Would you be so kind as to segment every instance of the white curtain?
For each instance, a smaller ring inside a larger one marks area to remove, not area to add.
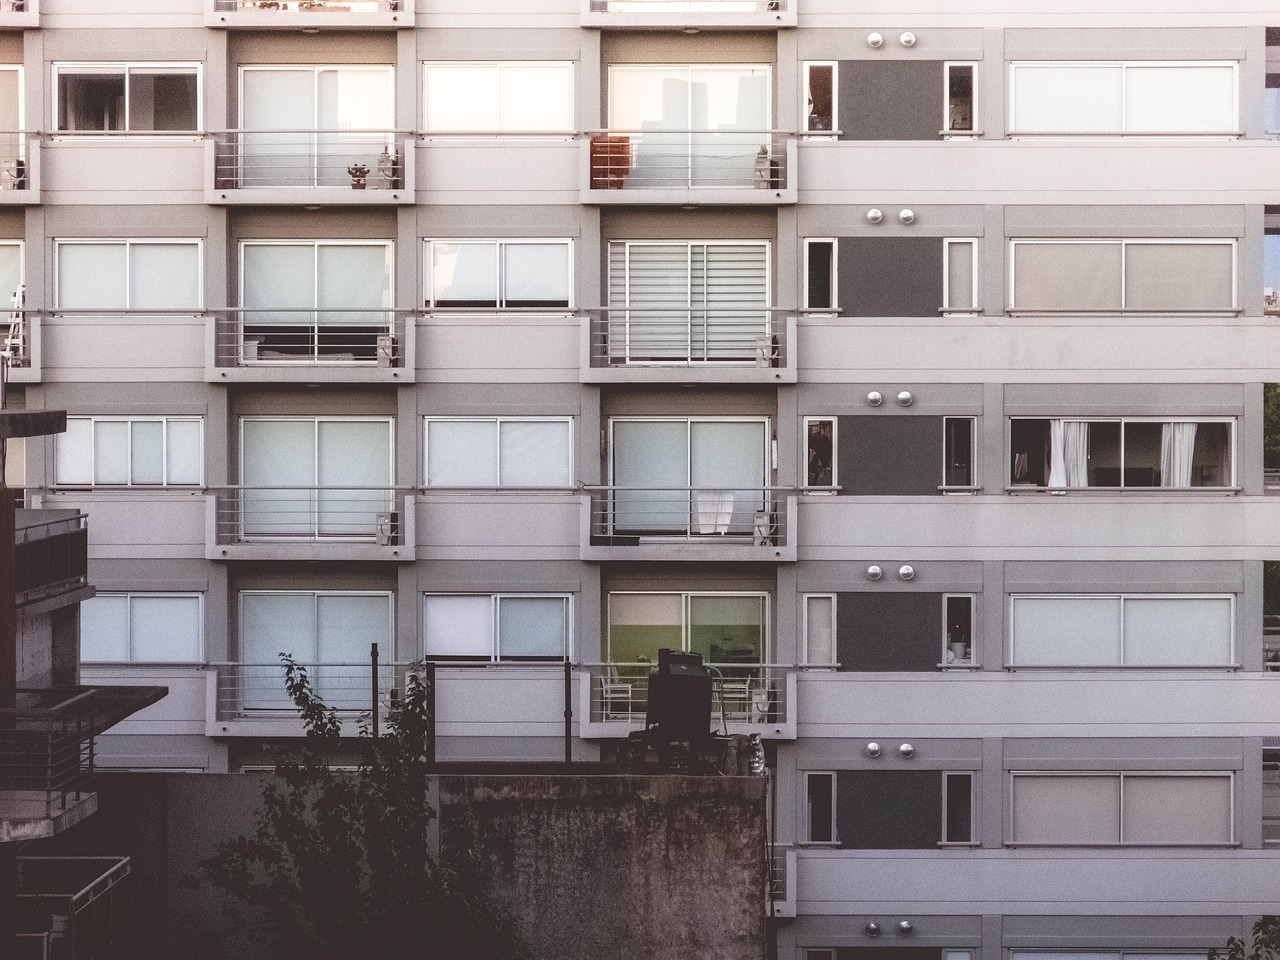
[[[1065,487],[1067,483],[1067,475],[1065,462],[1063,421],[1056,419],[1050,421],[1050,469],[1048,481],[1048,486],[1055,488]]]
[[[1066,485],[1070,487],[1088,487],[1089,423],[1077,421],[1063,422],[1064,457],[1066,470]]]
[[[1161,487],[1188,487],[1192,485],[1192,464],[1197,428],[1197,424],[1189,422],[1175,422],[1162,424],[1161,455]]]

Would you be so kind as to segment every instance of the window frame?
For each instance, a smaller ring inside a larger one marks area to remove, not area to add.
[[[499,310],[515,312],[528,311],[574,311],[575,296],[574,243],[572,238],[552,237],[459,237],[455,238],[435,237],[423,237],[422,242],[422,272],[423,280],[422,299],[425,309],[466,312]],[[541,307],[507,306],[507,300],[506,279],[503,269],[503,250],[507,244],[536,244],[561,246],[565,249],[567,302],[565,306]],[[476,245],[494,244],[495,306],[471,307],[437,306],[434,288],[434,247],[436,243]]]
[[[768,591],[714,590],[687,591],[675,590],[610,590],[605,593],[604,613],[605,621],[604,653],[607,666],[630,661],[614,661],[612,649],[612,625],[611,606],[613,596],[629,595],[679,597],[681,601],[681,652],[690,652],[691,602],[692,598],[719,597],[760,599],[762,614],[761,659],[758,664],[734,664],[749,668],[769,664],[773,644],[771,610],[771,595]]]
[[[979,835],[979,786],[980,778],[975,770],[943,770],[941,777],[941,825],[939,847],[978,847],[982,845]],[[970,806],[969,827],[970,840],[953,840],[948,837],[948,779],[952,777],[963,777],[969,779],[969,802]]]
[[[979,267],[980,237],[948,237],[943,239],[942,275],[943,304],[941,310],[942,316],[979,316],[982,312],[979,279]],[[951,264],[950,249],[952,245],[968,245],[971,249],[971,276],[972,304],[967,306],[951,305],[950,298]]]
[[[673,71],[683,69],[689,82],[686,103],[691,102],[693,95],[692,75],[694,71],[764,71],[766,94],[763,105],[766,114],[764,131],[744,131],[750,133],[762,133],[772,129],[775,111],[773,102],[776,92],[774,82],[774,64],[766,62],[674,62],[659,62],[609,63],[606,70],[605,111],[608,128],[612,130],[617,127],[614,115],[615,74],[648,70]],[[672,133],[698,133],[703,131],[692,128],[686,131],[678,129],[666,131]],[[807,118],[807,110],[801,111]]]
[[[981,486],[978,482],[978,417],[974,415],[943,416],[942,484],[941,489],[943,493],[975,493],[981,490]],[[947,423],[952,420],[967,420],[971,423],[969,447],[970,483],[963,485],[950,485],[946,483],[951,449],[948,443]]]
[[[836,669],[839,665],[837,646],[837,614],[838,594],[833,592],[806,592],[801,595],[801,608],[802,666],[811,669]],[[809,649],[810,599],[830,599],[831,658],[829,662],[812,660]]]
[[[254,414],[238,416],[236,423],[238,460],[236,466],[239,475],[242,479],[245,471],[245,435],[244,424],[248,422],[283,422],[306,423],[312,424],[313,452],[313,476],[318,476],[320,455],[319,426],[322,422],[355,422],[388,424],[388,475],[395,479],[396,440],[396,416],[358,415],[290,415]],[[315,489],[323,489],[322,484],[316,483]]]
[[[204,239],[197,237],[129,237],[68,237],[53,239],[53,265],[55,312],[96,315],[132,312],[166,316],[179,316],[198,315],[204,313],[205,276]],[[197,301],[196,306],[169,308],[136,308],[127,303],[125,307],[89,308],[65,308],[61,306],[62,294],[61,286],[62,276],[60,251],[64,246],[92,246],[123,245],[125,250],[125,266],[124,283],[126,302],[130,299],[133,276],[133,246],[194,246],[196,253],[196,279]]]
[[[392,121],[389,129],[395,128],[396,102],[395,64],[367,63],[282,63],[254,64],[240,64],[237,73],[236,105],[240,126],[248,132],[254,132],[254,128],[244,127],[244,118],[246,114],[244,77],[250,73],[292,72],[313,71],[313,109],[310,127],[297,133],[324,132],[338,132],[322,130],[319,125],[320,99],[318,94],[320,74],[327,71],[340,71],[366,73],[385,73],[388,77],[389,96],[386,106],[388,115]],[[384,132],[379,128],[371,125],[366,128],[357,128],[354,133],[373,132]]]
[[[205,130],[203,76],[203,63],[199,61],[55,61],[50,65],[52,73],[52,137],[63,139],[100,137],[104,136],[137,138],[194,139],[202,137]],[[173,75],[193,74],[196,81],[196,126],[194,130],[173,131],[131,130],[130,87],[130,71],[138,69],[150,74],[157,74],[170,69]],[[117,130],[88,131],[63,129],[61,84],[60,80],[63,75],[113,75],[118,70],[124,81],[124,128]]]
[[[761,489],[769,488],[771,473],[776,467],[770,430],[771,418],[767,416],[681,416],[647,415],[635,416],[626,415],[608,417],[608,468],[609,486],[615,486],[614,474],[617,448],[615,426],[619,423],[669,423],[685,425],[685,441],[686,463],[692,464],[692,426],[697,423],[748,424],[760,425],[763,437],[763,457],[761,465]],[[682,489],[701,489],[690,485]]]
[[[686,248],[686,268],[682,276],[687,282],[693,270],[691,262],[694,248],[754,246],[763,249],[763,270],[764,302],[758,309],[765,318],[771,316],[773,291],[773,241],[766,239],[715,239],[614,239],[606,241],[605,283],[607,288],[611,288],[615,279],[612,270],[612,250],[622,248],[623,289],[626,295],[626,302],[609,304],[610,310],[652,310],[654,305],[649,303],[632,307],[631,302],[632,287],[630,281],[631,249],[641,247],[666,246],[682,246]],[[699,304],[692,301],[692,291],[687,286],[685,300],[679,303],[666,304],[667,308],[691,310],[699,308]],[[748,309],[741,309],[736,312],[747,313]],[[757,308],[753,306],[749,312],[754,312]]]
[[[802,290],[804,309],[808,313],[838,314],[841,309],[839,302],[839,265],[838,260],[839,238],[833,237],[805,237],[803,243],[803,283]],[[831,247],[831,260],[829,298],[830,306],[824,307],[814,307],[810,302],[810,292],[811,246],[818,243],[829,243]]]
[[[88,415],[72,414],[66,419],[89,421],[91,429],[88,470],[91,475],[96,474],[97,423],[128,423],[126,460],[130,481],[123,483],[99,483],[95,479],[88,482],[62,481],[58,474],[58,459],[56,445],[53,459],[54,487],[58,489],[196,489],[205,486],[205,448],[204,417],[195,415]],[[199,434],[197,471],[199,479],[193,483],[172,483],[168,481],[168,424],[172,421],[197,424]],[[160,483],[136,483],[132,481],[133,461],[132,425],[136,422],[162,423],[162,444],[161,471],[165,479]]]
[[[837,139],[839,132],[839,60],[804,60],[802,64],[802,75],[803,79],[801,95],[800,115],[803,119],[802,136],[807,139]],[[810,114],[808,107],[812,99],[810,95],[811,85],[810,70],[814,67],[830,67],[832,79],[831,104],[831,127],[826,130],[812,129],[809,125]]]
[[[312,598],[312,620],[313,635],[318,642],[319,635],[318,598],[331,596],[348,597],[382,597],[387,601],[387,644],[385,649],[385,661],[394,659],[394,645],[396,633],[396,590],[331,589],[241,589],[235,591],[237,611],[237,630],[236,641],[240,665],[245,665],[244,654],[246,635],[244,624],[244,597],[252,595],[288,596],[308,596]],[[344,661],[324,661],[316,664],[320,666],[342,665]],[[368,666],[368,660],[361,660],[359,665]],[[379,646],[380,655],[384,653],[384,649]]]
[[[1006,771],[1005,804],[1005,837],[1002,845],[1010,847],[1069,848],[1177,848],[1210,849],[1240,846],[1236,814],[1236,771],[1231,769],[1179,770],[1122,768],[1114,770],[1083,769],[1079,770],[1065,769],[1044,770],[1034,769],[1010,769]],[[1125,777],[1146,778],[1202,778],[1227,779],[1229,787],[1228,818],[1230,840],[1215,842],[1158,843],[1125,841],[1124,836],[1125,807],[1124,782]],[[1119,780],[1118,803],[1118,840],[1111,842],[1074,842],[1019,840],[1014,837],[1015,813],[1015,780],[1020,777],[1037,778],[1071,777],[1076,778],[1115,778]]]
[[[942,136],[946,139],[973,139],[981,136],[979,100],[979,86],[980,62],[972,60],[958,60],[943,62],[943,107]],[[951,99],[950,86],[952,69],[958,67],[967,67],[972,69],[971,113],[970,127],[968,130],[952,128],[950,115]]]
[[[942,613],[941,636],[942,656],[938,667],[944,670],[976,670],[981,668],[978,622],[978,594],[971,592],[947,592],[942,594]],[[965,661],[956,660],[949,662],[947,658],[949,653],[948,636],[949,615],[948,602],[952,599],[968,599],[970,603],[970,635],[968,644],[969,652],[969,659]]]
[[[272,309],[267,307],[246,308],[245,302],[246,268],[246,251],[256,247],[311,247],[314,253],[311,291],[313,304],[318,302],[321,273],[319,251],[325,247],[352,247],[383,248],[385,255],[386,273],[388,281],[385,298],[386,304],[380,308],[341,308],[344,312],[361,313],[372,313],[379,312],[389,317],[394,309],[396,272],[395,241],[391,239],[356,238],[352,239],[318,238],[240,238],[237,242],[237,296],[241,311],[270,313]],[[275,308],[284,312],[308,312],[315,314],[324,309],[316,306],[309,308]]]
[[[112,590],[98,592],[94,598],[123,597],[126,601],[126,618],[128,658],[120,660],[80,659],[82,663],[92,665],[141,664],[184,665],[203,664],[205,660],[205,636],[204,593],[200,591],[157,591]],[[195,599],[197,603],[197,622],[196,650],[194,656],[168,660],[136,660],[133,654],[134,642],[132,626],[132,603],[135,598],[150,599]]]
[[[422,597],[420,622],[422,655],[425,660],[442,664],[469,663],[538,664],[573,662],[575,630],[573,592],[458,592],[424,591]],[[430,653],[427,649],[428,639],[426,632],[426,609],[429,597],[455,597],[488,598],[490,602],[491,649],[487,657]],[[563,601],[565,614],[564,623],[564,650],[561,656],[502,656],[500,607],[504,599],[553,599]]]
[[[1008,85],[1009,137],[1038,136],[1077,138],[1154,136],[1161,137],[1238,137],[1242,135],[1240,129],[1240,60],[1195,60],[1022,60],[1009,62]],[[1063,68],[1100,67],[1118,67],[1120,71],[1120,129],[1112,131],[1024,131],[1015,129],[1017,86],[1016,74],[1019,67],[1047,67]],[[1161,68],[1231,68],[1233,77],[1232,113],[1234,129],[1217,131],[1128,131],[1128,71],[1132,69]]]
[[[1020,237],[1008,239],[1008,261],[1007,314],[1012,315],[1074,315],[1078,314],[1101,315],[1161,316],[1170,314],[1191,316],[1216,315],[1239,312],[1239,239],[1232,237],[1176,238],[1114,237]],[[1120,306],[1114,309],[1092,310],[1018,308],[1016,297],[1016,248],[1020,245],[1119,245],[1121,253],[1119,282]],[[1132,308],[1127,307],[1127,248],[1130,244],[1172,246],[1183,245],[1210,246],[1230,246],[1232,262],[1232,306],[1191,310]]]
[[[483,60],[421,60],[421,108],[422,134],[428,138],[438,136],[487,137],[495,134],[553,138],[572,137],[575,131],[577,113],[575,72],[575,62],[571,60],[504,60],[487,59]],[[495,85],[498,100],[493,106],[498,118],[498,127],[495,131],[480,128],[462,129],[433,129],[429,114],[430,99],[428,93],[430,85],[429,73],[432,66],[452,67],[467,66],[471,67],[492,66],[496,74]],[[558,66],[567,71],[566,96],[567,124],[564,130],[540,130],[508,129],[504,127],[501,112],[502,88],[502,68],[507,67],[525,67],[529,66],[543,67]]]
[[[807,846],[838,847],[840,843],[837,828],[837,776],[835,770],[803,770],[801,808],[804,812],[802,844]],[[829,786],[830,822],[829,826],[830,840],[813,840],[813,830],[814,822],[812,810],[812,801],[814,794],[811,788],[811,778],[827,778]]]
[[[462,490],[466,489],[497,490],[501,489],[518,490],[554,490],[577,489],[573,482],[575,471],[575,443],[574,416],[463,416],[429,415],[423,417],[422,480],[422,490]],[[502,461],[501,426],[505,423],[567,423],[569,459],[566,470],[570,483],[566,486],[501,484]],[[430,425],[435,422],[495,423],[495,484],[462,487],[430,483],[429,444]]]
[[[801,473],[805,480],[803,491],[808,494],[824,495],[837,493],[839,489],[839,440],[838,417],[834,415],[805,415],[802,421],[804,448],[802,456]],[[819,422],[830,422],[832,426],[832,447],[831,484],[824,486],[811,486],[808,482],[809,429],[811,425]]]
[[[1152,670],[1191,669],[1210,670],[1239,669],[1236,629],[1237,595],[1230,593],[1139,593],[1131,592],[1041,593],[1009,593],[1008,598],[1008,632],[1005,670]],[[1047,665],[1020,663],[1016,660],[1015,607],[1017,599],[1060,599],[1077,600],[1119,600],[1119,663],[1086,663],[1075,665]],[[1124,606],[1126,600],[1180,600],[1227,600],[1229,604],[1229,656],[1227,662],[1198,664],[1125,664],[1126,648]]]
[[[21,310],[25,308],[26,268],[26,262],[25,251],[26,243],[24,239],[0,239],[0,249],[13,248],[17,250],[18,269],[17,284],[11,300],[11,307],[15,310]],[[0,297],[4,292],[0,290]],[[4,301],[0,300],[0,305]]]

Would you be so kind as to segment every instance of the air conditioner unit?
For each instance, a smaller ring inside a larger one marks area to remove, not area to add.
[[[398,541],[398,514],[394,512],[377,514],[375,530],[376,542],[378,546],[387,546],[396,545]]]
[[[396,354],[396,342],[393,334],[378,334],[376,345],[377,366],[381,368],[388,368],[394,365]]]

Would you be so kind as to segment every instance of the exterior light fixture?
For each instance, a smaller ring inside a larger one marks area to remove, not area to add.
[[[901,34],[899,38],[899,41],[902,46],[909,48],[914,46],[917,40],[916,35],[912,32],[908,31]]]
[[[883,36],[880,33],[874,32],[867,36],[866,41],[867,45],[872,48],[878,48],[882,46],[884,42]]]
[[[865,932],[870,937],[878,937],[880,933],[880,926],[874,922],[868,922],[865,926]]]
[[[903,920],[898,923],[897,928],[899,934],[903,936],[909,936],[913,931],[913,924],[908,920]]]
[[[867,211],[866,216],[867,221],[872,224],[879,224],[883,219],[883,212],[877,208],[872,208]]]
[[[909,581],[913,579],[915,575],[914,568],[910,565],[904,565],[899,568],[898,574],[900,578],[905,581]]]
[[[913,210],[906,208],[899,212],[898,218],[901,223],[905,225],[909,225],[915,221],[915,215]]]
[[[883,401],[883,397],[881,393],[877,391],[872,391],[867,394],[867,403],[871,406],[879,406]]]
[[[879,757],[881,754],[881,745],[877,742],[869,742],[866,746],[866,752],[867,756],[874,759]]]
[[[911,759],[915,753],[915,749],[913,745],[909,743],[902,743],[899,748],[899,754],[904,759]]]
[[[880,580],[883,575],[883,571],[881,567],[877,565],[872,565],[867,568],[866,575],[869,580],[876,581]]]
[[[897,402],[902,406],[910,406],[914,399],[912,394],[908,391],[902,391],[897,396]]]

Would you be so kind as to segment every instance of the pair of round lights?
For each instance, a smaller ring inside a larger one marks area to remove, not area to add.
[[[869,405],[875,407],[881,405],[884,399],[882,394],[878,391],[873,391],[867,394],[867,401]],[[902,406],[910,406],[914,399],[912,394],[908,391],[901,391],[897,396],[897,402]]]
[[[867,211],[866,218],[869,223],[874,224],[878,224],[882,222],[884,218],[884,212],[878,208],[872,208]],[[904,208],[898,212],[898,219],[901,224],[908,225],[914,222],[915,218],[914,211],[908,208]]]
[[[877,49],[881,47],[884,43],[884,36],[876,31],[867,36],[866,42],[869,47]],[[900,44],[904,47],[910,48],[914,46],[917,39],[914,33],[908,31],[902,33],[898,39]]]
[[[909,936],[913,931],[913,924],[907,920],[902,920],[897,925],[897,932],[903,936]],[[881,929],[879,924],[873,921],[866,924],[865,929],[866,934],[871,937],[876,937],[880,935]]]
[[[884,573],[883,569],[878,565],[872,565],[867,568],[866,574],[868,579],[874,581],[878,581],[883,578]],[[902,565],[897,572],[901,580],[908,581],[914,578],[915,573],[914,568],[910,565]]]
[[[873,741],[868,743],[866,747],[867,756],[873,759],[878,758],[882,752],[881,744]],[[909,743],[904,743],[899,746],[899,754],[904,759],[911,759],[915,753],[915,749],[913,745]]]

